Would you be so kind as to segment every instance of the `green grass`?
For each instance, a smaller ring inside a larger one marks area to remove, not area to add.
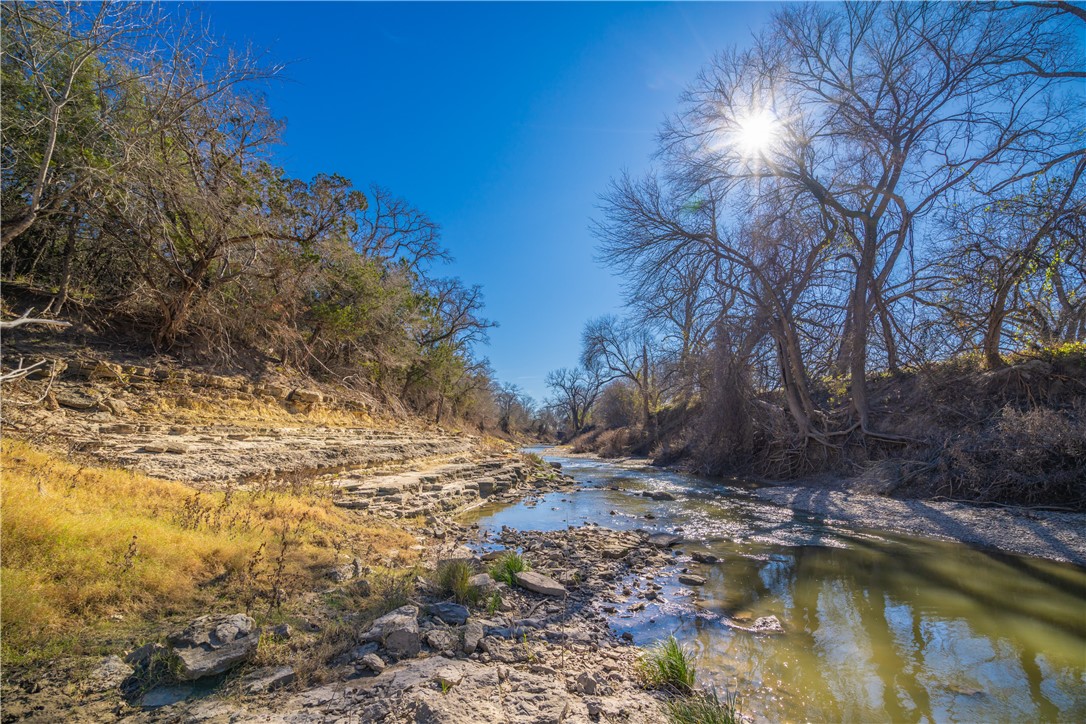
[[[462,559],[442,562],[434,573],[433,583],[441,595],[453,598],[458,604],[472,605],[479,600],[480,592],[469,582],[474,573],[470,564]]]
[[[529,564],[520,554],[511,551],[504,554],[493,562],[489,569],[489,573],[494,580],[504,582],[510,585],[516,585],[515,573],[531,570]]]
[[[721,700],[715,691],[694,693],[671,700],[666,705],[667,719],[670,724],[738,724],[742,721],[736,706],[736,698],[734,694]]]
[[[696,671],[694,654],[676,640],[674,636],[670,636],[667,640],[660,642],[642,654],[639,664],[639,672],[645,684],[654,688],[667,689],[681,693],[691,692],[695,683]]]

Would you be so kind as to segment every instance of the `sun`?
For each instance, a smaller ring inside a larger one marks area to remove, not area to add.
[[[737,125],[735,133],[735,141],[736,145],[744,156],[751,157],[759,156],[771,150],[779,135],[782,126],[771,111],[753,111],[748,115],[737,120]]]

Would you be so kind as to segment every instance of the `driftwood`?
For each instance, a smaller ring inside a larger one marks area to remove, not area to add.
[[[29,309],[21,316],[13,320],[4,321],[0,321],[0,330],[6,330],[29,324],[38,324],[56,327],[66,327],[71,326],[69,322],[58,320],[42,318],[34,318],[29,316],[33,311],[33,309]]]

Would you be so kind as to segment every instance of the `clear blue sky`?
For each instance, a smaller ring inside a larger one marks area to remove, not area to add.
[[[273,113],[287,119],[286,144],[280,151],[279,163],[292,175],[307,178],[319,172],[338,172],[363,187],[375,181],[415,204],[443,226],[443,240],[456,259],[443,270],[484,287],[487,316],[500,323],[483,354],[488,356],[500,380],[516,383],[539,401],[547,394],[542,380],[549,370],[576,363],[580,332],[587,319],[622,308],[618,282],[594,260],[594,241],[587,228],[609,179],[628,169],[635,174],[648,168],[659,123],[676,108],[679,94],[714,53],[733,44],[745,44],[775,6],[757,3],[356,3],[201,3],[215,33],[238,45],[250,42],[288,64],[286,82],[273,84],[267,92]]]

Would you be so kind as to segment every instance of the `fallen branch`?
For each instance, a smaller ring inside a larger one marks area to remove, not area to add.
[[[38,324],[57,327],[66,327],[70,326],[70,322],[65,321],[41,318],[33,318],[29,316],[34,310],[29,308],[23,315],[13,320],[5,321],[0,321],[0,329],[10,329],[29,324]]]

